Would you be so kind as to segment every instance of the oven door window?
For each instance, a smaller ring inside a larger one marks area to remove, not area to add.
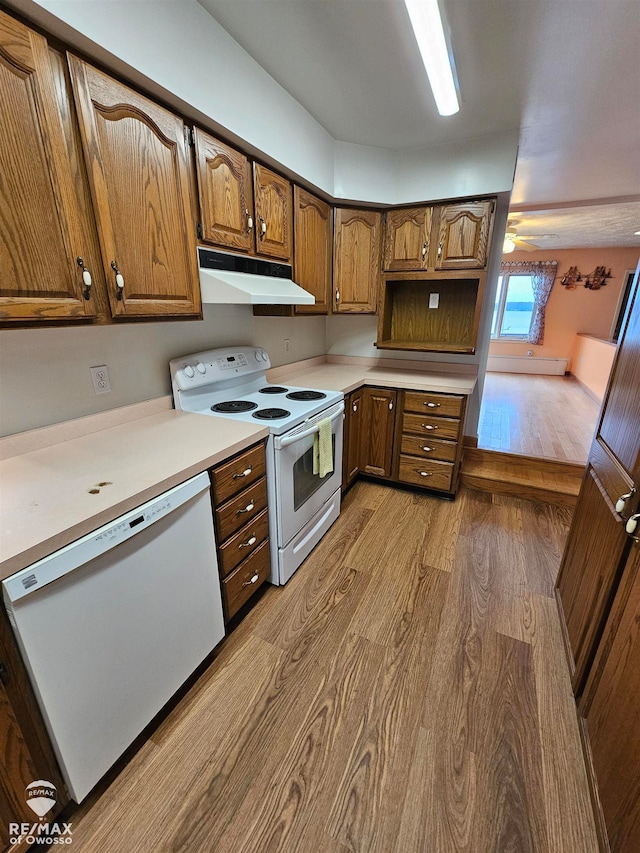
[[[326,482],[330,475],[329,474],[322,478],[313,473],[313,446],[311,446],[297,459],[293,466],[294,506],[294,511],[298,511],[315,492]],[[335,472],[335,434],[332,434],[332,443],[333,465]]]

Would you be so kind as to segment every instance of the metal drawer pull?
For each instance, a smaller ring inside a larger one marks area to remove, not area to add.
[[[85,300],[89,300],[91,295],[92,279],[90,272],[85,265],[83,260],[81,257],[77,257],[76,261],[82,271],[83,289],[83,296]]]
[[[357,412],[358,409],[357,404],[353,404],[353,412]]]
[[[426,429],[427,430],[436,430],[438,427],[431,425],[426,424],[422,424],[422,427]]]
[[[393,402],[389,402],[388,407],[390,411],[393,410]]]
[[[253,228],[253,219],[250,214],[248,209],[245,209],[245,213],[247,220],[247,233],[249,233]]]
[[[253,584],[257,582],[259,578],[259,574],[255,573],[249,580],[243,583],[242,582],[242,587],[248,586]]]
[[[266,234],[267,230],[267,224],[265,220],[260,216],[261,217],[258,217],[260,221],[260,227],[259,236],[260,240],[263,240]]]
[[[251,536],[251,538],[244,543],[240,543],[238,546],[238,550],[245,547],[249,547],[253,546],[256,542],[257,540],[256,536]]]
[[[421,449],[426,452],[430,452],[434,449],[428,446],[421,446]]]
[[[116,291],[116,299],[121,302],[123,298],[124,282],[124,278],[119,270],[115,260],[111,262],[111,267],[114,271],[115,275]]]
[[[420,476],[425,477],[432,476],[432,473],[434,472],[428,472],[420,471]]]
[[[423,244],[422,251],[422,255],[423,259],[426,255],[427,251],[427,243],[425,242]]]
[[[622,513],[625,508],[626,501],[635,494],[635,488],[632,488],[630,492],[626,494],[620,496],[616,502],[615,509],[618,514],[622,514]]]
[[[232,479],[237,479],[242,478],[248,476],[252,473],[252,467],[250,467],[241,472],[242,473],[237,473],[233,475]]]
[[[431,408],[436,408],[441,406],[441,404],[439,403],[430,402],[426,402],[423,404]]]
[[[255,505],[252,501],[244,508],[240,509],[236,511],[236,515],[237,515],[249,512],[253,510]]]

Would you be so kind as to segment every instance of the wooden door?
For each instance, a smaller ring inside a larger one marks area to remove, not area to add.
[[[345,436],[343,454],[343,489],[345,489],[353,482],[360,470],[360,461],[364,438],[364,400],[363,389],[351,393],[345,401]]]
[[[432,211],[432,207],[417,207],[386,211],[385,217],[384,236],[383,269],[392,271],[411,270],[426,270],[429,263],[429,251]]]
[[[333,311],[341,313],[375,313],[377,309],[377,298],[380,275],[382,216],[378,211],[337,208],[335,212],[334,273],[334,290]]]
[[[185,137],[185,125],[180,118],[73,56],[68,56],[82,137],[83,148],[90,180],[112,315],[116,317],[153,317],[196,316],[200,314],[200,301],[194,212],[191,191],[190,155]]]
[[[628,538],[624,529],[626,519],[638,508],[640,483],[640,327],[640,301],[637,280],[634,293],[628,310],[576,508],[558,579],[558,593],[564,617],[574,672],[573,683],[576,694],[580,694],[607,616],[609,607],[618,585]]]
[[[387,478],[391,476],[393,452],[393,444],[396,402],[396,392],[391,390],[372,388],[365,388],[364,393],[364,439],[362,443],[361,470],[365,473]]]
[[[203,241],[243,252],[252,252],[254,248],[254,222],[251,168],[248,158],[240,152],[228,146],[196,127],[195,132],[195,143],[199,199]]]
[[[254,185],[256,248],[258,254],[291,262],[292,250],[292,226],[293,214],[291,185],[288,180],[257,163],[254,163]]]
[[[607,836],[612,853],[640,850],[640,717],[638,699],[640,692],[640,544],[631,546],[624,568],[620,587],[579,709],[591,759],[590,769],[594,774],[598,792],[596,814],[601,821],[601,834]]]
[[[296,313],[311,314],[327,314],[330,310],[332,262],[332,210],[330,205],[296,185],[294,189],[294,278],[297,284],[314,295],[316,305],[300,305],[295,307]]]
[[[492,200],[476,202],[469,202],[447,205],[440,208],[436,269],[458,269],[481,268],[486,265],[489,241],[492,227],[494,204]]]
[[[86,233],[93,226],[82,217],[82,205],[78,201],[66,148],[63,119],[56,96],[56,80],[46,39],[0,11],[0,225],[0,321],[83,319],[95,315],[95,301],[89,288],[84,299],[83,269],[78,262],[79,257],[92,274]]]

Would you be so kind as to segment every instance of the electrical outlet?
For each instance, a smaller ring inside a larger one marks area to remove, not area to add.
[[[111,388],[107,365],[100,365],[102,366],[90,367],[90,368],[94,389],[96,394],[101,394],[111,392]]]
[[[289,354],[291,350],[291,343],[290,339],[284,339],[284,350],[285,354]]]
[[[437,309],[439,306],[439,293],[429,293],[429,309]]]
[[[527,354],[528,357],[532,357],[533,355],[533,351],[528,349]]]

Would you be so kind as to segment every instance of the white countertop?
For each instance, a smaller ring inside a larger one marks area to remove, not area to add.
[[[5,460],[0,461],[0,576],[1,580],[114,519],[266,437],[269,428],[240,421],[185,413],[166,408],[171,402],[164,398],[47,427],[4,439]],[[431,364],[426,369],[370,365],[365,358],[347,363],[300,363],[276,369],[270,381],[287,382],[297,386],[349,392],[363,385],[370,385],[470,395],[476,384],[475,374],[437,372]]]
[[[469,396],[473,391],[477,382],[476,374],[436,372],[431,364],[427,369],[410,369],[361,365],[346,363],[333,363],[329,362],[299,369],[294,365],[276,369],[277,381],[315,389],[338,390],[348,393],[364,385],[423,391],[434,391]]]
[[[4,459],[0,464],[0,580],[58,549],[262,439],[268,435],[268,428],[231,420],[168,410]]]

